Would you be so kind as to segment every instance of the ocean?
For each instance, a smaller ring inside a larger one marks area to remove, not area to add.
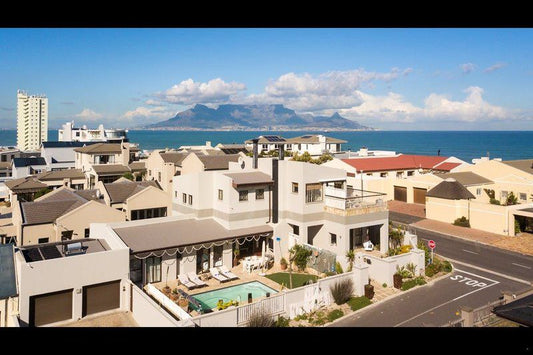
[[[141,149],[148,150],[170,148],[176,148],[182,145],[201,145],[210,140],[213,146],[219,143],[229,144],[234,143],[240,144],[248,139],[267,134],[274,134],[289,138],[309,134],[315,134],[319,133],[348,141],[343,146],[343,150],[357,151],[364,146],[371,150],[391,150],[399,153],[410,154],[437,155],[440,149],[440,156],[454,156],[468,162],[475,158],[487,155],[491,158],[501,158],[505,160],[528,159],[533,158],[533,131],[391,131],[317,132],[292,131],[286,132],[234,131],[170,131],[130,130],[128,134],[130,142],[138,143]],[[0,146],[16,145],[16,130],[0,130]],[[49,130],[49,140],[57,140],[57,130]]]

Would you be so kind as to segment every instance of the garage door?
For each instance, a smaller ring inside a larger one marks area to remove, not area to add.
[[[82,316],[86,316],[92,314],[109,310],[120,308],[120,280],[116,281],[93,285],[83,287],[83,305]]]
[[[51,293],[33,296],[30,297],[30,326],[39,326],[56,322],[72,319],[72,289]]]
[[[398,186],[394,186],[394,200],[400,201],[407,202],[407,188],[405,187]]]
[[[413,188],[413,199],[414,203],[423,204],[425,204],[425,200],[427,189],[417,188]]]

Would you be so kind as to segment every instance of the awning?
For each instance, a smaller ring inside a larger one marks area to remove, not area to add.
[[[274,183],[271,177],[267,174],[257,171],[252,172],[234,173],[223,174],[229,177],[233,180],[232,187],[238,187],[256,185],[269,185]]]

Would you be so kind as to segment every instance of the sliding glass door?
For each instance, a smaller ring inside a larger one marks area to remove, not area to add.
[[[161,266],[162,258],[160,257],[150,257],[146,259],[145,260],[145,275],[146,283],[151,283],[160,282],[161,280]]]

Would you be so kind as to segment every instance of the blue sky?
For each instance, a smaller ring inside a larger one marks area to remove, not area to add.
[[[476,28],[460,29],[438,28],[335,28],[268,29],[224,28],[191,29],[151,28],[126,29],[70,28],[17,29],[1,28],[0,37],[0,128],[16,128],[16,91],[21,88],[31,94],[45,93],[49,99],[50,128],[56,128],[66,121],[74,120],[77,125],[131,127],[167,119],[197,103],[214,107],[226,103],[280,103],[299,112],[330,115],[335,112],[366,125],[382,129],[504,129],[533,130],[533,28]]]

